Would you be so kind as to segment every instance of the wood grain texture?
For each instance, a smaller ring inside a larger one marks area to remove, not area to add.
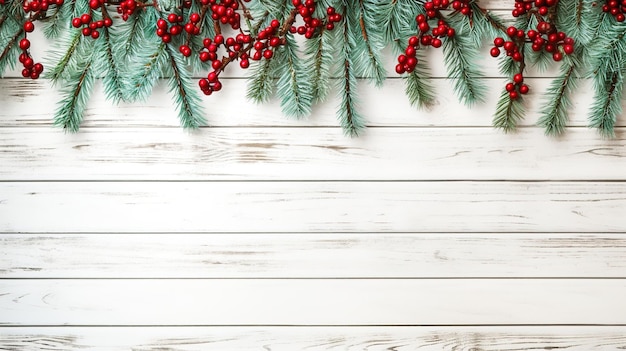
[[[484,79],[489,91],[485,103],[469,108],[459,103],[452,90],[452,83],[443,78],[430,80],[437,91],[437,102],[429,109],[421,110],[411,106],[404,93],[404,83],[401,78],[387,79],[383,88],[379,89],[363,81],[358,84],[362,112],[369,126],[450,127],[491,127],[497,99],[507,79],[502,78]],[[219,93],[220,103],[215,103],[217,97],[203,98],[202,103],[207,115],[208,125],[216,127],[251,126],[339,127],[336,115],[336,108],[340,101],[332,95],[327,102],[317,105],[309,118],[297,120],[288,118],[282,115],[279,104],[275,99],[266,104],[258,105],[246,100],[240,92],[245,91],[246,81],[242,79],[224,79],[225,89]],[[102,88],[98,83],[85,114],[84,127],[178,127],[179,123],[172,99],[164,83],[158,85],[149,99],[142,103],[113,105],[105,100]],[[0,95],[0,127],[16,127],[43,126],[48,128],[52,126],[52,115],[60,94],[44,80],[33,81],[21,79],[2,79],[0,83],[0,90],[7,93]],[[589,107],[593,99],[590,81],[582,81],[570,112],[569,126],[586,127]],[[541,96],[550,84],[550,79],[538,78],[526,78],[527,83],[534,88],[526,101],[529,110],[520,126],[533,126],[539,118],[539,111],[543,103]],[[618,118],[616,126],[626,126],[626,118]]]
[[[624,209],[626,205],[626,182],[616,182],[402,182],[139,182],[10,182],[0,184],[0,231],[10,232],[299,232],[537,232],[625,232]]]
[[[162,234],[0,234],[0,278],[267,278],[278,277],[301,278],[362,278],[395,277],[399,278],[544,277],[626,277],[626,234],[515,234],[511,233],[491,234],[448,234],[444,233],[406,234],[386,234],[370,233],[348,234],[335,233],[325,234],[197,234],[170,233]]]
[[[515,135],[505,135],[490,128],[448,128],[444,129],[420,128],[372,128],[361,138],[347,138],[336,128],[316,128],[300,134],[298,128],[225,128],[212,130],[204,129],[192,136],[179,129],[159,129],[146,133],[141,129],[85,129],[75,135],[65,135],[49,128],[0,129],[0,164],[6,165],[0,169],[0,180],[281,180],[529,180],[622,180],[626,174],[626,134],[618,128],[619,137],[613,140],[601,140],[594,131],[577,129],[558,141],[543,137],[543,130],[525,128]]]
[[[549,329],[538,327],[373,327],[347,328],[325,327],[226,327],[178,328],[174,327],[158,328],[72,328],[0,328],[0,350],[9,351],[121,351],[225,351],[261,350],[284,351],[304,350],[321,351],[386,351],[390,350],[405,351],[413,350],[432,351],[526,351],[564,349],[570,351],[618,351],[626,348],[626,329],[622,327],[553,327]]]
[[[210,325],[338,325],[530,325],[563,324],[626,325],[626,279],[525,279],[474,279],[470,280],[412,279],[275,279],[253,280],[246,279],[176,280],[0,280],[0,324],[17,326],[88,325],[124,326],[129,325],[159,326]]]

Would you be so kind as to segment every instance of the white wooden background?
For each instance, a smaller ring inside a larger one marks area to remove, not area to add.
[[[97,90],[80,134],[68,135],[50,125],[58,94],[45,80],[31,81],[10,77],[0,80],[0,337],[0,350],[131,350],[135,351],[212,350],[624,350],[626,341],[626,119],[619,120],[615,139],[608,141],[586,127],[586,112],[591,100],[589,84],[583,83],[566,136],[551,139],[535,126],[542,95],[550,80],[538,73],[529,81],[533,89],[528,116],[516,134],[506,135],[491,128],[491,115],[504,80],[496,74],[496,61],[484,55],[490,93],[487,104],[468,110],[456,102],[442,67],[435,67],[433,82],[439,90],[438,104],[429,111],[415,111],[404,97],[402,80],[393,76],[380,91],[361,81],[361,105],[370,126],[363,138],[345,138],[334,117],[336,98],[317,108],[309,121],[293,121],[280,116],[277,102],[259,107],[243,100],[245,81],[234,76],[216,97],[205,100],[211,126],[190,134],[177,127],[175,111],[163,85],[146,104],[111,107]]]

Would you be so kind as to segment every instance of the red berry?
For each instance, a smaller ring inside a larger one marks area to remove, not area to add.
[[[85,24],[89,24],[92,20],[92,19],[91,15],[87,14],[83,14],[80,18],[82,23]]]
[[[563,45],[563,50],[565,54],[569,55],[573,53],[574,51],[574,46],[570,44],[565,44],[567,45]]]
[[[25,50],[27,50],[30,46],[30,41],[27,39],[25,38],[20,40],[19,45],[20,49]]]
[[[513,91],[509,93],[509,96],[511,100],[516,100],[519,96],[519,94],[515,91]]]
[[[499,56],[501,52],[499,51],[501,50],[496,47],[493,47],[490,51],[491,56],[493,57],[497,57]]]
[[[264,58],[269,60],[270,59],[273,57],[273,51],[268,49],[263,52],[263,56]]]
[[[517,84],[522,83],[523,81],[523,75],[520,73],[518,73],[513,76],[513,81]]]
[[[529,87],[528,86],[524,84],[525,85],[521,85],[519,89],[519,92],[524,95],[528,93],[529,89]]]
[[[511,27],[508,27],[506,32],[509,37],[513,37],[517,35],[518,29],[513,26],[509,26]]]
[[[35,27],[32,21],[26,21],[24,24],[23,29],[24,27],[24,31],[28,32],[32,32],[33,31]]]
[[[73,18],[72,21],[72,25],[73,27],[78,28],[82,26],[82,22],[80,18]]]

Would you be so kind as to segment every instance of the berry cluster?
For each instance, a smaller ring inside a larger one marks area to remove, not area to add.
[[[183,17],[174,13],[170,13],[167,17],[167,21],[164,19],[159,19],[156,24],[157,28],[156,33],[161,39],[165,43],[171,42],[173,37],[178,35],[183,32],[183,27],[181,24],[183,21]]]
[[[18,58],[19,62],[23,65],[22,76],[26,78],[37,79],[43,71],[43,65],[40,63],[35,63],[33,59],[28,50],[30,47],[30,41],[26,38],[22,38],[19,43],[19,46],[22,51]],[[26,21],[24,25],[24,30],[31,33],[35,26],[30,21]]]
[[[218,21],[223,24],[228,24],[235,30],[240,29],[240,20],[241,22],[240,14],[236,12],[239,8],[239,3],[235,0],[221,0],[219,5],[216,0],[207,1],[211,4],[211,10],[212,12],[211,17],[214,21]],[[202,2],[208,2],[205,0]]]
[[[509,95],[510,99],[514,100],[518,98],[520,94],[523,95],[527,94],[529,91],[529,87],[525,84],[523,84],[524,78],[522,73],[518,73],[513,76],[513,81],[506,84],[505,88]]]
[[[564,54],[569,55],[574,52],[574,40],[563,32],[557,32],[552,24],[542,21],[537,24],[537,29],[531,29],[526,32],[513,26],[508,27],[506,32],[509,37],[509,41],[501,37],[494,38],[494,46],[490,52],[491,56],[498,57],[501,53],[500,47],[504,49],[507,55],[517,62],[521,62],[523,58],[519,45],[529,41],[532,44],[531,49],[536,52],[544,50],[552,55],[554,61],[561,61]]]
[[[448,0],[431,0],[424,3],[425,14],[419,14],[415,18],[419,32],[418,35],[410,37],[406,48],[404,54],[399,55],[397,59],[398,63],[395,68],[397,74],[409,73],[413,72],[418,62],[416,55],[418,49],[422,46],[431,46],[434,48],[442,47],[443,39],[455,36],[456,30],[447,23],[441,12],[443,10],[448,10],[451,5],[455,13],[459,13],[467,16],[471,16],[470,0],[455,0],[451,2]]]
[[[547,16],[552,8],[557,4],[558,0],[536,0],[532,1],[524,0],[515,0],[515,7],[512,13],[513,17],[518,17],[526,14],[535,11],[541,16]]]
[[[626,19],[626,0],[610,0],[605,3],[602,7],[602,11],[606,13],[610,13],[614,17],[616,21],[620,22],[624,22]]]
[[[31,43],[27,36],[30,33],[34,31],[35,27],[34,21],[46,17],[46,12],[50,6],[61,6],[64,2],[64,0],[23,0],[22,8],[28,18],[23,25],[24,37],[19,42],[19,48],[22,50],[17,60],[23,65],[22,76],[26,78],[37,79],[43,71],[44,67],[41,63],[35,63],[29,51]],[[1,4],[5,4],[3,0]]]
[[[324,23],[323,19],[313,17],[315,10],[315,0],[306,0],[304,3],[300,0],[291,0],[298,13],[304,20],[304,25],[298,26],[291,26],[290,31],[291,33],[303,35],[308,39],[312,38],[316,33],[318,29],[324,27],[328,30],[333,30],[336,23],[342,20],[342,16],[332,7],[327,7],[327,19]]]
[[[122,0],[116,9],[118,14],[121,15],[122,19],[126,22],[132,14],[134,14],[137,9],[139,9],[139,4],[135,1],[137,0]]]
[[[44,14],[48,9],[50,5],[56,5],[57,7],[62,5],[64,1],[62,0],[25,0],[22,7],[25,13],[31,13],[31,16],[38,18],[40,14]]]
[[[100,35],[99,29],[105,27],[111,27],[113,23],[112,19],[107,15],[106,10],[103,10],[104,19],[94,21],[91,12],[100,9],[104,9],[105,4],[105,0],[90,0],[89,3],[90,9],[90,13],[86,13],[72,19],[72,26],[75,28],[82,28],[81,31],[84,36],[89,36],[94,39],[98,39]]]
[[[113,23],[111,18],[106,18],[102,20],[96,20],[95,22],[90,14],[83,14],[79,17],[73,18],[72,22],[72,26],[76,28],[82,28],[81,32],[85,36],[89,36],[94,39],[98,39],[100,35],[99,29],[105,27],[111,27]]]
[[[467,16],[471,15],[471,8],[470,6],[471,0],[454,0],[451,2],[448,0],[429,0],[424,3],[423,7],[426,12],[426,16],[430,19],[437,17],[441,18],[439,11],[444,10],[448,10],[451,4],[453,9],[453,10]]]
[[[172,13],[165,18],[159,19],[156,24],[156,32],[163,42],[170,43],[176,36],[186,33],[183,43],[179,46],[179,50],[183,56],[190,57],[193,53],[191,42],[192,37],[200,34],[203,21],[208,16],[213,21],[217,35],[212,38],[203,38],[198,54],[199,61],[210,62],[212,69],[198,84],[204,94],[209,95],[222,89],[222,84],[218,77],[231,62],[238,61],[241,68],[246,70],[250,65],[250,60],[272,59],[276,49],[285,44],[287,31],[301,34],[310,39],[322,29],[332,30],[335,23],[342,20],[342,16],[332,6],[326,9],[326,19],[315,18],[316,4],[315,0],[292,0],[294,7],[287,19],[282,23],[276,19],[272,20],[266,28],[261,28],[254,37],[241,29],[241,16],[251,18],[244,4],[247,0],[200,0],[201,11],[188,14],[188,22],[184,23],[184,14]],[[228,25],[239,33],[230,37],[224,36],[221,32],[222,25]],[[297,16],[301,16],[304,24],[298,27],[294,25]],[[183,11],[191,5],[190,1],[185,1],[180,9]],[[236,10],[243,10],[242,15]]]
[[[537,52],[543,51],[551,54],[554,61],[561,61],[564,55],[571,55],[574,51],[574,40],[562,31],[558,31],[553,21],[556,15],[556,6],[559,0],[516,0],[515,7],[512,11],[513,17],[526,16],[534,16],[538,19],[536,27],[525,31],[512,26],[506,28],[507,39],[500,37],[494,39],[494,46],[490,51],[491,56],[496,57],[500,56],[502,48],[514,62],[519,63],[519,72],[513,76],[513,81],[508,83],[505,88],[512,100],[516,99],[521,95],[528,93],[529,87],[523,83],[523,73],[525,66],[524,56],[522,47],[530,43],[532,51]]]

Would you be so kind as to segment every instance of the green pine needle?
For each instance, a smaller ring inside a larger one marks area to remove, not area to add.
[[[277,93],[281,101],[282,112],[288,116],[299,118],[308,117],[311,113],[313,98],[313,89],[310,79],[305,73],[302,61],[298,58],[298,48],[292,35],[288,34],[286,37],[286,43],[277,53],[276,60],[282,63],[278,69]]]
[[[312,93],[313,102],[320,102],[326,99],[330,90],[330,73],[334,63],[333,51],[336,44],[336,31],[329,31],[322,29],[319,36],[313,37],[305,42],[305,74],[311,77]]]
[[[167,44],[163,43],[160,39],[156,39],[149,43],[145,43],[140,54],[136,56],[136,61],[137,65],[133,67],[129,67],[130,75],[128,78],[129,85],[126,89],[126,100],[131,101],[141,101],[148,98],[152,90],[159,80],[164,75],[163,71],[169,63],[169,57],[166,50]]]
[[[408,33],[417,33],[417,25],[415,20],[416,14],[424,14],[423,6],[421,6],[420,1],[410,0],[381,0],[382,3],[379,7],[378,11],[376,11],[379,16],[380,20],[377,25],[384,29],[384,38],[385,42],[392,42],[406,39]]]
[[[181,126],[186,129],[195,129],[206,123],[201,105],[202,101],[199,95],[197,87],[191,83],[190,73],[183,59],[171,45],[167,45],[166,50],[168,60],[168,64],[165,68],[165,74],[171,78],[168,79],[170,90],[173,94],[174,101],[178,108],[178,114]]]
[[[512,60],[511,56],[501,55],[501,59],[499,61],[499,69],[502,74],[506,76],[512,76],[519,72],[519,63]],[[530,19],[524,15],[523,17],[519,17],[515,23],[516,28],[521,29],[525,31],[530,27]],[[530,53],[531,49],[529,45],[522,44],[520,49],[524,54],[525,56]],[[506,35],[503,37],[506,38]]]
[[[514,100],[510,99],[509,92],[503,89],[503,90],[497,104],[493,119],[493,126],[502,130],[506,133],[512,132],[516,130],[518,124],[523,118],[525,110],[522,98],[521,96]]]
[[[274,91],[274,75],[278,61],[272,59],[268,60],[264,60],[256,64],[250,69],[251,73],[251,77],[248,83],[246,95],[247,98],[257,103],[263,103],[269,101]]]
[[[560,76],[553,80],[550,86],[543,97],[543,107],[541,111],[541,115],[538,121],[538,125],[544,128],[547,135],[558,136],[563,134],[568,120],[568,110],[572,107],[571,95],[577,88],[578,82],[575,76],[579,62],[576,60],[571,60],[566,64],[561,65]]]
[[[74,133],[78,131],[83,120],[83,116],[89,99],[93,90],[93,85],[94,79],[91,62],[87,62],[78,72],[74,72],[67,80],[62,89],[62,93],[64,97],[60,102],[54,117],[54,125],[62,127],[66,131]]]
[[[478,56],[476,48],[472,48],[467,38],[461,35],[457,35],[446,39],[443,46],[444,61],[449,78],[452,79],[454,91],[461,102],[469,106],[471,106],[478,102],[485,102],[486,87],[483,80],[481,80],[482,74],[478,68],[477,60]]]
[[[103,84],[106,98],[116,103],[125,100],[124,92],[125,90],[122,84],[123,79],[120,74],[120,70],[118,66],[118,59],[116,59],[117,53],[113,51],[112,41],[113,41],[111,33],[108,28],[104,27],[101,32],[101,35],[97,41],[94,50],[94,66],[95,76],[103,78]]]
[[[595,80],[594,88],[595,92],[594,99],[590,111],[589,126],[598,130],[604,137],[615,137],[614,128],[617,117],[621,114],[622,110],[621,101],[623,90],[624,81],[622,72],[613,72],[609,79],[602,81]]]
[[[346,17],[349,23],[348,26],[351,49],[351,60],[354,66],[354,72],[359,76],[370,79],[374,82],[377,87],[381,87],[386,77],[386,71],[381,60],[380,53],[384,45],[383,39],[384,33],[383,28],[377,26],[376,19],[374,15],[377,11],[377,7],[376,0],[344,0],[348,2],[346,9],[348,10]]]
[[[357,82],[354,69],[354,65],[351,52],[352,48],[351,42],[349,36],[349,21],[344,17],[341,25],[336,29],[343,30],[343,41],[340,43],[339,56],[341,64],[339,67],[338,89],[340,93],[341,101],[338,111],[338,117],[345,134],[353,137],[359,135],[365,127],[363,119],[357,109],[357,99],[356,86]],[[345,1],[342,12],[345,13],[347,9]]]
[[[570,37],[574,38],[577,45],[587,46],[593,40],[595,32],[594,26],[599,22],[600,11],[594,11],[594,0],[561,0],[557,2],[557,8],[556,25],[559,30],[567,33]]]
[[[0,27],[0,76],[2,76],[7,68],[13,69],[15,66],[15,59],[21,52],[18,43],[23,35],[23,30],[22,25],[11,18],[7,18],[3,23],[2,27]]]
[[[85,38],[79,30],[71,30],[60,38],[56,39],[49,53],[48,61],[51,62],[46,66],[52,66],[53,68],[45,74],[45,77],[51,80],[54,85],[61,80],[65,81],[71,77],[76,77],[75,72],[82,70],[82,62],[87,55],[92,52],[93,46],[93,40],[90,38]]]
[[[472,10],[472,21],[469,37],[475,48],[482,46],[487,37],[490,41],[497,37],[506,35],[506,26],[503,21],[503,20],[488,10],[485,10],[478,6],[478,2],[470,2],[470,7]],[[466,17],[466,16],[459,15],[459,16]]]
[[[60,37],[67,28],[67,24],[71,22],[75,0],[65,0],[62,6],[53,8],[47,18],[43,19],[44,26],[43,31],[46,38],[51,39],[55,39]]]

